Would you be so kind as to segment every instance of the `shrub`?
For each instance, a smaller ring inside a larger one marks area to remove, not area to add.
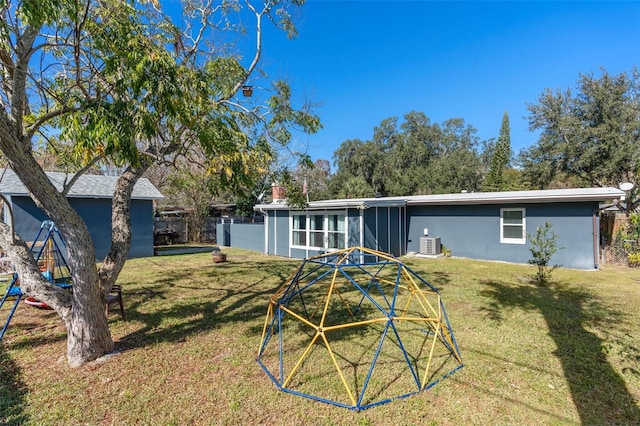
[[[564,247],[557,247],[557,234],[551,230],[552,225],[551,222],[547,222],[542,226],[537,227],[535,236],[527,235],[531,243],[530,250],[533,258],[527,262],[538,267],[536,274],[534,278],[538,284],[542,285],[547,282],[553,270],[557,268],[559,265],[550,266],[551,256]]]
[[[636,252],[634,253],[629,253],[628,256],[628,265],[631,267],[640,267],[640,252]]]

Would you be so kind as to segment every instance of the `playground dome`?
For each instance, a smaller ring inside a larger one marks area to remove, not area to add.
[[[257,360],[261,367],[278,388],[286,392],[351,409],[360,410],[409,396],[428,389],[464,365],[439,291],[400,261],[389,254],[361,247],[353,247],[305,259],[270,299]]]

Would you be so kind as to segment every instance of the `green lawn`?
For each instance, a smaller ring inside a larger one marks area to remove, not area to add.
[[[300,262],[233,249],[225,249],[229,262],[213,265],[209,253],[154,257],[129,261],[119,280],[124,292],[127,321],[114,310],[109,319],[117,350],[114,356],[73,370],[65,364],[65,332],[55,314],[21,304],[0,348],[0,424],[79,424],[100,425],[147,424],[152,425],[215,424],[234,425],[277,424],[365,425],[554,424],[640,424],[640,270],[606,266],[600,271],[556,270],[545,288],[531,283],[534,267],[454,258],[431,259],[405,258],[405,263],[440,290],[465,366],[430,389],[409,398],[357,412],[278,391],[256,362],[269,298]],[[317,381],[319,387],[330,386],[325,379]],[[6,316],[6,305],[0,319]]]

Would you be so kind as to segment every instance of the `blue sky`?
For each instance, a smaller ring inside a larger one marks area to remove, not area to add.
[[[295,147],[302,150],[306,145],[313,159],[331,159],[334,151],[347,139],[371,140],[374,129],[383,119],[402,116],[411,111],[423,112],[436,124],[450,118],[462,118],[477,129],[477,136],[482,140],[498,136],[503,114],[507,110],[510,118],[512,147],[515,152],[536,142],[538,136],[528,130],[527,103],[534,103],[545,88],[574,88],[581,73],[599,75],[602,66],[611,74],[631,71],[634,65],[640,65],[640,1],[502,1],[496,2],[474,1],[342,1],[308,0],[297,17],[299,35],[294,41],[273,30],[265,31],[263,63],[272,78],[286,78],[291,84],[295,101],[309,100],[319,105],[314,109],[320,116],[325,128],[315,135],[296,135]]]

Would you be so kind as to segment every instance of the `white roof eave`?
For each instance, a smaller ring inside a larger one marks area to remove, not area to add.
[[[489,204],[540,203],[565,202],[602,201],[618,199],[624,195],[624,191],[611,187],[597,188],[560,189],[527,191],[488,192],[425,195],[401,197],[368,198],[352,199],[328,200],[310,202],[306,210],[310,211],[327,210],[333,210],[349,208],[365,209],[373,207],[398,207],[416,205],[466,205]],[[256,205],[253,209],[257,211],[272,210],[295,210],[284,201],[273,203]]]
[[[407,205],[443,205],[488,204],[525,203],[577,202],[584,201],[602,201],[606,200],[617,199],[624,195],[624,191],[614,188],[606,187],[608,188],[590,188],[547,190],[525,191],[512,191],[506,192],[443,194],[438,195],[418,196],[407,197]]]

